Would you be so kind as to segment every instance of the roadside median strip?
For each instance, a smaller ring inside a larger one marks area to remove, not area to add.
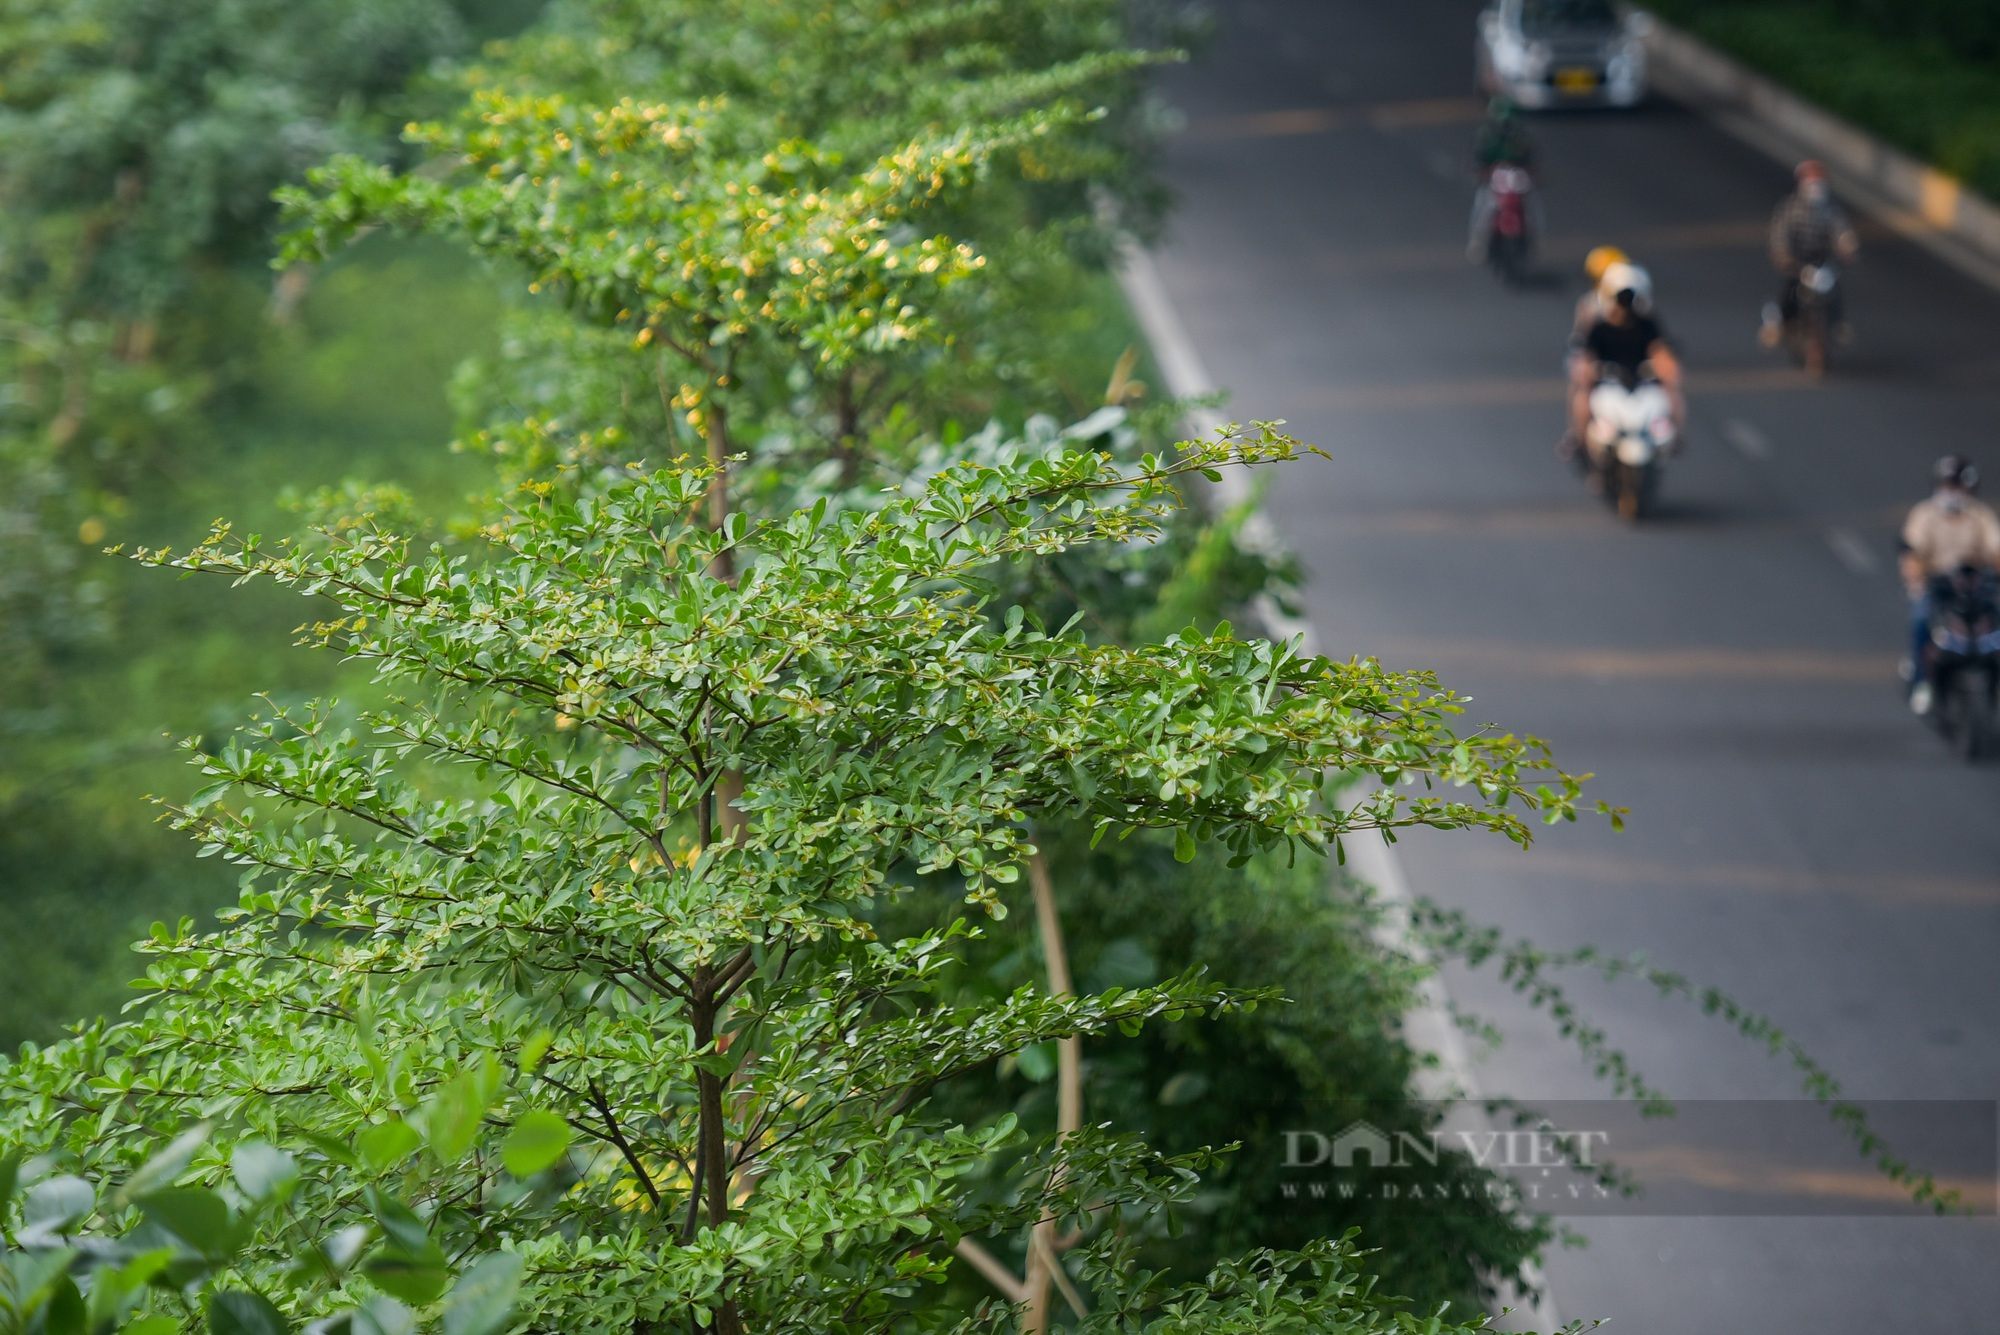
[[[1952,176],[1895,147],[1670,24],[1655,20],[1646,39],[1652,81],[1660,91],[1704,114],[1738,138],[1786,165],[1811,156],[1825,162],[1837,190],[1892,230],[1916,242],[1987,286],[2000,290],[2000,207],[1965,187]]]

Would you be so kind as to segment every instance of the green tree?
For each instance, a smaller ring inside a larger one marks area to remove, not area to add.
[[[221,531],[188,555],[147,560],[237,578],[271,578],[336,604],[318,634],[411,692],[405,703],[343,726],[330,706],[274,711],[241,743],[198,762],[214,784],[176,817],[212,850],[251,868],[238,914],[221,933],[159,932],[144,1015],[23,1056],[0,1075],[11,1137],[93,1176],[129,1170],[148,1146],[204,1115],[281,1143],[308,1129],[329,1147],[396,1145],[348,1174],[307,1174],[290,1215],[269,1225],[275,1255],[366,1207],[365,1188],[391,1185],[462,1253],[514,1250],[526,1265],[522,1309],[534,1330],[694,1321],[712,1329],[865,1329],[946,1319],[934,1289],[963,1234],[1030,1230],[1045,1217],[1091,1231],[1078,1275],[1095,1293],[1086,1328],[1267,1329],[1286,1320],[1328,1329],[1386,1329],[1388,1309],[1352,1286],[1350,1250],[1332,1242],[1222,1267],[1187,1293],[1133,1270],[1124,1218],[1143,1217],[1187,1193],[1198,1158],[1158,1159],[1130,1138],[1092,1129],[1041,1138],[1017,1195],[975,1203],[960,1181],[1016,1135],[1010,1119],[975,1127],[937,1117],[925,1101],[940,1081],[1045,1041],[1252,1004],[1191,974],[1153,986],[944,1004],[934,986],[968,924],[878,940],[865,916],[873,903],[946,890],[997,915],[1033,851],[1029,822],[1076,818],[1103,834],[1164,829],[1185,859],[1213,843],[1240,860],[1285,844],[1324,852],[1352,831],[1418,825],[1529,835],[1527,820],[1572,817],[1579,791],[1532,742],[1450,732],[1451,701],[1427,677],[1314,659],[1222,630],[1126,649],[988,612],[981,595],[993,567],[1099,542],[1144,541],[1174,505],[1177,480],[1230,462],[1291,457],[1295,443],[1266,429],[1128,467],[1101,453],[1059,452],[1009,467],[959,465],[878,511],[708,523],[705,469],[645,473],[578,503],[543,485],[489,531],[486,551],[455,555],[361,518],[276,547]],[[578,1137],[570,1187],[548,1202],[507,1187],[506,1144],[545,1107]],[[472,1157],[414,1156],[415,1137],[396,1130],[469,1071],[524,1072],[454,1134]],[[252,1265],[253,1286],[303,1318],[353,1295],[283,1285]],[[1389,785],[1351,810],[1329,800],[1329,773],[1371,774]],[[726,771],[743,776],[736,837],[722,838],[715,792]],[[735,582],[714,574],[724,549],[737,555]]]
[[[482,252],[520,263],[544,293],[567,301],[535,313],[498,407],[517,411],[478,440],[512,472],[586,496],[702,436],[712,468],[733,455],[727,493],[711,495],[711,524],[732,508],[774,516],[824,500],[839,509],[872,509],[960,462],[1014,468],[1070,443],[1098,445],[1136,462],[1149,432],[1130,413],[1132,359],[1126,357],[1096,412],[1067,430],[1044,416],[963,435],[950,413],[978,399],[966,390],[1012,358],[974,350],[1028,342],[1050,300],[1045,275],[1080,276],[1059,211],[1030,206],[1022,155],[1051,145],[1077,163],[1076,194],[1098,164],[1086,140],[1098,124],[1065,98],[1137,63],[1116,24],[1097,33],[1103,56],[1017,76],[1050,52],[993,14],[977,20],[997,41],[952,55],[959,27],[931,33],[899,63],[861,59],[874,42],[912,40],[911,30],[870,28],[776,4],[739,19],[710,18],[686,51],[673,45],[670,7],[643,38],[599,30],[581,49],[623,53],[575,71],[531,57],[573,37],[525,41],[508,77],[483,71],[470,110],[417,133],[441,168],[408,175],[350,160],[287,197],[306,231],[292,253],[318,260],[360,230],[385,224],[462,236]],[[1241,514],[1207,520],[1177,512],[1154,542],[1093,545],[990,571],[999,606],[1021,605],[1052,626],[1079,615],[1091,639],[1125,645],[1216,622],[1264,592],[1285,593],[1286,561],[1237,541]],[[1505,1272],[1534,1246],[1537,1234],[1498,1217],[1396,1238],[1395,1274],[1440,1297],[1476,1292],[1480,1266]],[[1354,1051],[1371,1091],[1400,1090],[1409,1055],[1389,1038],[1402,994],[1363,987],[1368,1007],[1358,1022],[1316,1012],[1332,1002],[1316,989],[1314,1025],[1373,1027],[1378,1040]],[[1081,1050],[1074,1041],[1060,1047],[1066,1117],[1039,1129],[1068,1132],[1083,1114]],[[1393,971],[1321,914],[1320,949],[1365,971]],[[1130,879],[1124,891],[1184,906],[1202,894],[1198,876]],[[963,103],[982,111],[1018,111],[1026,87],[1047,105],[990,127],[926,121]],[[1036,215],[1060,220],[991,254],[966,239]],[[1044,1314],[1055,1271],[1032,1253],[1010,1259]],[[660,88],[683,95],[720,86],[729,100],[657,106],[625,95]],[[753,88],[737,76],[776,43],[787,77]],[[1207,1229],[1172,1256],[1198,1275],[1224,1234]],[[894,66],[870,97],[826,97],[862,70]],[[1274,1098],[1327,1097],[1292,1064]],[[880,147],[881,159],[850,166],[854,143]],[[807,129],[846,147],[776,137]],[[993,85],[945,71],[955,61]],[[1159,1088],[1175,1070],[1137,1078]],[[924,82],[901,71],[932,62]],[[1250,1062],[1247,1079],[1273,1074]]]

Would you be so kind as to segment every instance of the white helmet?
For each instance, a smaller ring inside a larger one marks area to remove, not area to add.
[[[1650,274],[1644,269],[1631,263],[1616,263],[1606,269],[1599,283],[1598,290],[1599,301],[1607,305],[1615,303],[1621,293],[1629,291],[1633,294],[1631,304],[1634,310],[1642,313],[1650,309],[1652,296]]]

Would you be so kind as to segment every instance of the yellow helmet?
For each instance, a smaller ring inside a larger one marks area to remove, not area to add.
[[[1607,245],[1597,247],[1589,252],[1585,261],[1586,272],[1593,284],[1600,282],[1606,272],[1612,265],[1628,262],[1628,256],[1619,248]]]

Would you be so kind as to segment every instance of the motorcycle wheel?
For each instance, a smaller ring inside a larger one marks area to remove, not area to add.
[[[1489,239],[1487,249],[1489,261],[1497,276],[1505,283],[1512,286],[1520,280],[1525,248],[1524,239],[1495,232]]]
[[[1651,465],[1637,467],[1621,464],[1616,469],[1615,505],[1620,518],[1628,522],[1636,522],[1650,510],[1656,471]]]
[[[1822,379],[1827,371],[1829,337],[1828,326],[1824,311],[1815,303],[1809,303],[1802,308],[1797,316],[1793,333],[1794,356],[1812,381]]]

